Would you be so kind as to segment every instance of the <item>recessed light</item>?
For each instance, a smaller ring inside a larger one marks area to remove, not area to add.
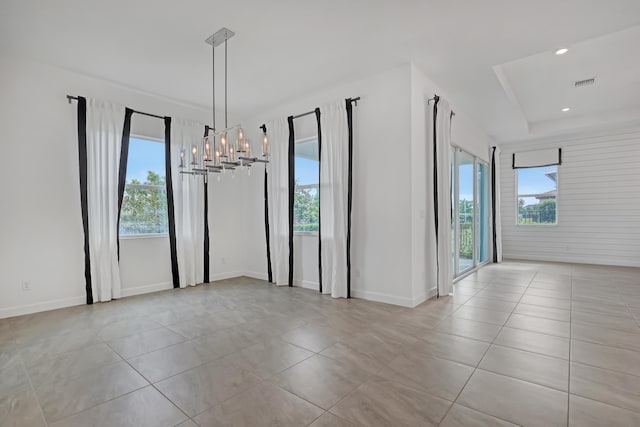
[[[571,110],[569,107],[565,107],[560,110],[563,112],[567,112]]]
[[[566,48],[561,48],[557,50],[556,49],[555,54],[559,56],[560,55],[562,55],[568,52],[568,49]]]

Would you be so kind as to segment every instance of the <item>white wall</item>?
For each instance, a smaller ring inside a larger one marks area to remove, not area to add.
[[[150,113],[208,121],[209,112],[61,69],[0,55],[0,142],[2,149],[0,160],[0,198],[3,204],[0,216],[0,317],[84,303],[83,241],[79,199],[76,106],[65,103],[67,93],[107,99]],[[247,133],[255,141],[259,140],[259,125],[271,119],[299,113],[348,97],[361,96],[362,100],[354,110],[354,139],[352,289],[354,296],[412,307],[425,299],[433,287],[428,243],[432,232],[429,202],[425,193],[430,182],[424,159],[428,156],[426,100],[435,92],[447,96],[410,63],[365,78],[282,103],[242,121]],[[262,168],[255,166],[250,177],[244,172],[210,178],[211,267],[213,280],[244,274],[266,278]],[[124,296],[171,287],[168,238],[121,240],[121,266]],[[296,236],[296,282],[313,287],[317,282],[317,237]],[[470,123],[461,111],[457,111],[453,132],[456,143],[481,156],[488,148],[487,138]],[[152,137],[163,137],[161,122],[135,115],[131,133]],[[30,282],[31,291],[21,291],[21,281]]]
[[[430,166],[433,162],[432,121],[431,113],[427,100],[437,94],[447,100],[456,114],[452,121],[452,143],[484,160],[488,160],[490,141],[489,137],[469,119],[467,115],[452,102],[447,93],[435,84],[416,67],[411,65],[411,112],[412,116],[411,127],[411,213],[412,231],[411,236],[412,258],[412,290],[414,302],[434,296],[437,279],[435,235],[433,204],[431,196],[427,197],[427,189],[433,188],[433,178]]]
[[[447,97],[442,91],[411,63],[366,78],[282,103],[245,121],[255,140],[258,136],[257,127],[268,120],[308,111],[324,104],[349,97],[361,96],[362,100],[354,110],[354,151],[352,255],[352,291],[354,296],[407,306],[414,306],[434,294],[435,272],[432,247],[433,231],[432,203],[426,199],[427,186],[433,185],[427,171],[429,156],[427,132],[429,122],[427,100],[435,93]],[[249,189],[256,195],[247,199],[256,203],[246,207],[247,212],[256,213],[248,221],[247,247],[251,248],[249,269],[258,277],[265,277],[266,262],[262,200],[262,179]],[[453,138],[457,144],[486,160],[488,159],[489,138],[470,121],[461,110],[456,112],[453,128]],[[295,279],[311,283],[317,276],[317,240],[298,244],[299,238],[294,242]],[[304,257],[304,264],[309,266],[300,277],[296,266],[300,257]]]
[[[65,70],[0,54],[0,183],[0,312],[1,317],[84,303],[85,299],[83,237],[80,209],[76,123],[76,104],[68,105],[65,96],[69,94],[108,99],[146,112],[205,121],[211,116],[209,112]],[[121,240],[121,261],[123,294],[128,295],[171,286],[168,238]],[[242,270],[240,253],[241,239],[230,237],[229,223],[237,210],[231,202],[238,197],[235,190],[241,186],[242,176],[237,183],[226,178],[219,183],[215,179],[211,186],[212,278],[233,275]],[[132,133],[152,137],[163,137],[163,126],[160,120],[133,115]],[[31,291],[21,291],[22,281],[30,282]],[[220,261],[226,253],[225,265]]]
[[[410,305],[412,297],[410,286],[410,238],[411,228],[409,206],[410,168],[392,166],[409,164],[410,150],[401,148],[410,140],[410,66],[405,65],[358,81],[338,86],[282,103],[244,120],[248,135],[259,141],[259,125],[274,118],[285,117],[312,110],[316,107],[350,97],[361,96],[362,100],[354,110],[353,216],[352,231],[352,294],[356,296]],[[251,252],[247,269],[263,277],[266,270],[266,257],[263,208],[263,180],[249,183],[246,211],[252,215],[247,222],[247,247]],[[296,240],[294,259],[299,259],[298,250],[311,246],[304,256],[311,260],[308,265],[317,266],[317,245],[314,239],[302,237]],[[298,241],[305,238],[314,243],[297,245]],[[298,280],[313,281],[313,276],[304,276]]]
[[[508,258],[631,266],[640,267],[640,199],[639,195],[640,169],[640,131],[612,131],[605,133],[594,133],[571,137],[548,139],[502,145],[502,174],[501,178],[503,246],[504,256]],[[562,164],[558,169],[558,226],[516,226],[516,201],[515,172],[511,167],[511,156],[514,152],[550,147],[562,147]]]

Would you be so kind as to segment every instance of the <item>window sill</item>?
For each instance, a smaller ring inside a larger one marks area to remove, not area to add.
[[[318,237],[320,233],[316,232],[295,232],[294,230],[294,236],[313,237]]]
[[[169,237],[168,233],[156,233],[154,234],[146,234],[126,235],[120,236],[120,240],[125,240],[146,239],[160,239],[167,238]]]

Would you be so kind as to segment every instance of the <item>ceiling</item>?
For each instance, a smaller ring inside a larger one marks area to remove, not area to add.
[[[605,125],[621,118],[625,119],[631,113],[640,109],[640,25],[632,28],[569,45],[569,52],[557,56],[553,50],[539,53],[495,66],[494,70],[512,104],[520,110],[524,126],[532,133],[552,133],[560,128],[569,130],[583,127],[583,122],[588,122],[593,126]],[[577,81],[583,81],[593,79],[594,84],[576,85]]]
[[[512,141],[544,134],[565,132],[578,126],[595,125],[594,117],[624,117],[629,120],[640,120],[639,47],[637,27],[640,23],[640,2],[636,0],[483,0],[324,0],[320,1],[290,0],[182,0],[109,0],[2,0],[0,7],[0,50],[62,67],[191,104],[211,108],[211,49],[203,40],[225,25],[237,33],[229,43],[229,109],[238,114],[248,114],[292,98],[411,61],[449,94],[453,105],[466,113],[498,141]],[[597,75],[598,84],[579,93],[567,87],[567,82]],[[559,58],[552,54],[559,47],[569,47],[569,53]],[[558,106],[571,104],[571,114],[559,115]]]

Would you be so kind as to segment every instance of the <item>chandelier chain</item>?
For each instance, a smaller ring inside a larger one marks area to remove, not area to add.
[[[227,77],[228,71],[228,54],[227,43],[228,39],[226,37],[225,39],[225,128],[228,128],[228,100],[227,102],[228,96]]]
[[[215,134],[216,128],[216,108],[215,101],[216,97],[215,78],[215,47],[212,43],[212,79],[213,77],[212,86],[212,100],[213,104],[212,113],[212,119],[213,131]]]

